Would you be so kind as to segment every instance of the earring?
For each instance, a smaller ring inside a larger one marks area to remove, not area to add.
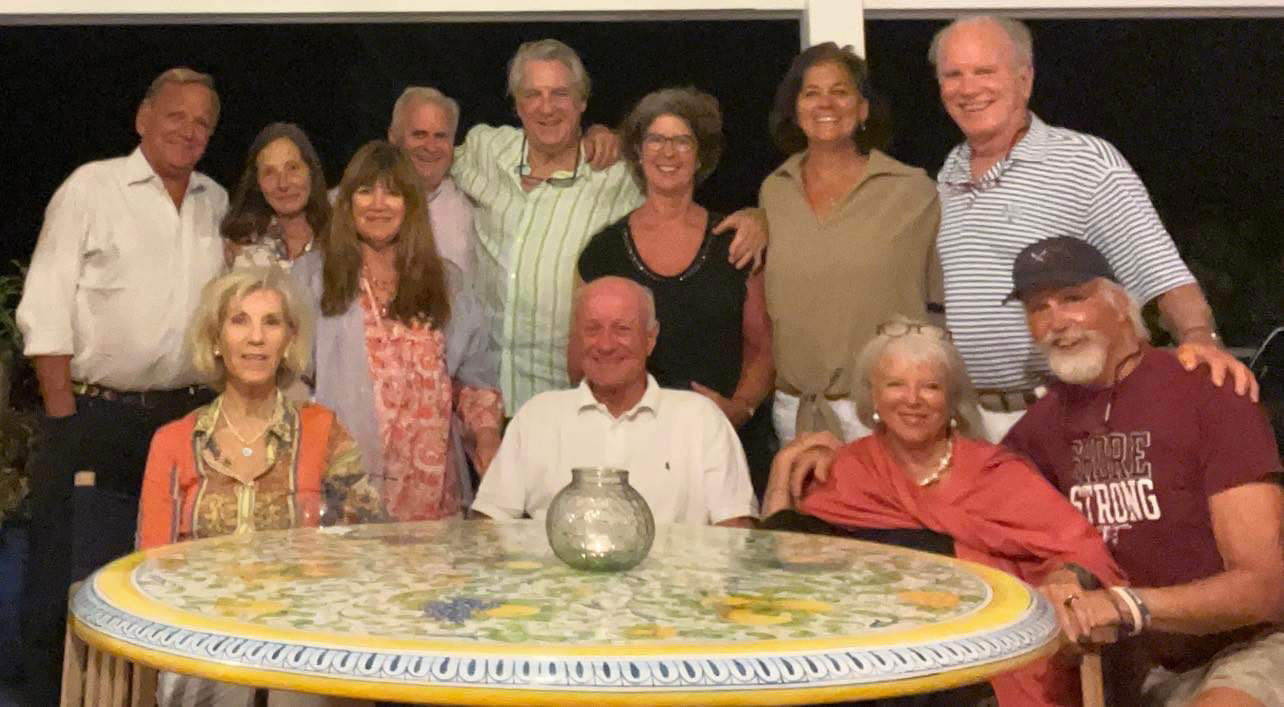
[[[879,425],[882,422],[881,417],[876,409],[872,414],[872,420],[875,426]]]
[[[213,354],[215,358],[220,358],[221,356],[221,350],[220,348],[216,346],[213,350]]]
[[[951,430],[957,430],[959,425],[957,417],[952,416],[949,422],[949,426]]]

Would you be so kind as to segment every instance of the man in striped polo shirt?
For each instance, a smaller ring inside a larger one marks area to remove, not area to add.
[[[617,141],[605,128],[589,131],[603,139],[585,141],[581,150],[581,120],[589,94],[590,80],[577,53],[559,40],[547,39],[522,44],[509,64],[508,84],[522,127],[480,125],[473,127],[456,153],[452,173],[458,186],[473,200],[477,238],[477,285],[492,337],[501,353],[500,385],[509,416],[538,392],[569,387],[566,354],[576,262],[590,236],[639,207],[644,197],[625,164],[616,159]],[[766,242],[765,220],[754,210],[742,210],[724,220],[715,231],[736,231],[731,253],[740,265],[757,262]]]
[[[950,152],[938,176],[943,214],[937,245],[944,273],[947,322],[979,392],[987,438],[997,442],[1040,393],[1039,383],[1047,373],[1046,361],[1030,340],[1021,307],[1001,302],[1012,286],[1011,262],[1024,247],[1050,236],[1081,237],[1102,251],[1125,286],[1143,302],[1156,298],[1167,328],[1180,343],[1179,356],[1188,370],[1207,362],[1216,384],[1233,375],[1238,393],[1257,392],[1249,370],[1221,349],[1208,304],[1154,210],[1144,186],[1117,149],[1102,139],[1046,124],[1027,109],[1034,75],[1030,31],[1020,22],[999,16],[962,17],[936,34],[928,58],[935,65],[942,102],[966,139]]]

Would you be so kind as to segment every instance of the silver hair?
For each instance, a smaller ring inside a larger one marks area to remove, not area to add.
[[[163,72],[154,79],[149,86],[141,103],[145,104],[151,101],[162,89],[166,84],[173,83],[180,85],[198,84],[207,88],[211,92],[212,121],[211,130],[217,125],[221,108],[219,96],[215,87],[214,79],[211,75],[193,70],[187,67],[174,67]]]
[[[508,94],[515,99],[518,97],[525,75],[526,64],[531,61],[557,61],[565,65],[572,75],[573,85],[579,96],[580,101],[586,102],[590,96],[591,81],[578,54],[570,47],[561,41],[550,38],[523,43],[518,49],[508,64]]]
[[[605,276],[591,281],[578,288],[575,293],[573,307],[573,319],[578,313],[590,287],[606,281],[618,281],[633,289],[639,298],[642,311],[642,322],[648,332],[654,333],[658,327],[654,295],[651,289],[633,280],[617,276]]]
[[[1019,20],[1001,15],[971,14],[960,17],[938,31],[934,36],[928,50],[927,59],[932,66],[938,66],[940,47],[946,36],[955,28],[963,24],[991,23],[998,26],[1011,40],[1018,66],[1032,68],[1034,67],[1033,41],[1029,27]]]
[[[889,321],[907,325],[910,331],[901,335],[877,334],[864,346],[856,358],[851,396],[855,404],[858,417],[869,430],[875,428],[872,376],[884,355],[891,354],[906,358],[914,362],[929,362],[942,366],[946,380],[947,408],[952,419],[956,421],[958,433],[965,435],[979,434],[982,428],[974,389],[961,356],[951,342],[943,336],[925,333],[922,328],[940,329],[926,322],[898,316]]]
[[[460,109],[457,101],[447,96],[436,88],[420,86],[409,86],[402,93],[396,101],[393,106],[389,130],[390,138],[394,135],[400,136],[405,120],[406,114],[415,104],[431,104],[439,107],[446,112],[450,123],[450,128],[452,135],[456,132],[460,115]]]
[[[1099,279],[1101,289],[1116,311],[1125,313],[1133,326],[1134,332],[1138,339],[1145,342],[1150,342],[1151,336],[1142,313],[1142,306],[1138,298],[1120,284],[1104,278]]]

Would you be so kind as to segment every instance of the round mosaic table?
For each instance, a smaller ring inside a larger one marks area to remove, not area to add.
[[[447,703],[787,704],[910,694],[977,682],[1052,652],[1058,627],[1051,606],[1025,584],[1001,572],[949,558],[847,539],[789,533],[688,526],[660,526],[651,555],[626,573],[600,574],[575,571],[554,558],[539,522],[451,521],[265,532],[178,544],[121,558],[96,572],[73,599],[71,610],[77,635],[99,648],[158,668],[243,684],[390,700]]]

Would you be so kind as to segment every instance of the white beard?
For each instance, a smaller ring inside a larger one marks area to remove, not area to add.
[[[1052,345],[1053,334],[1047,336],[1037,343],[1048,359],[1049,366],[1058,379],[1070,384],[1088,384],[1100,379],[1104,371],[1108,356],[1108,348],[1104,337],[1096,331],[1071,331],[1064,336],[1076,338],[1082,336],[1083,340],[1072,349],[1059,348]]]

